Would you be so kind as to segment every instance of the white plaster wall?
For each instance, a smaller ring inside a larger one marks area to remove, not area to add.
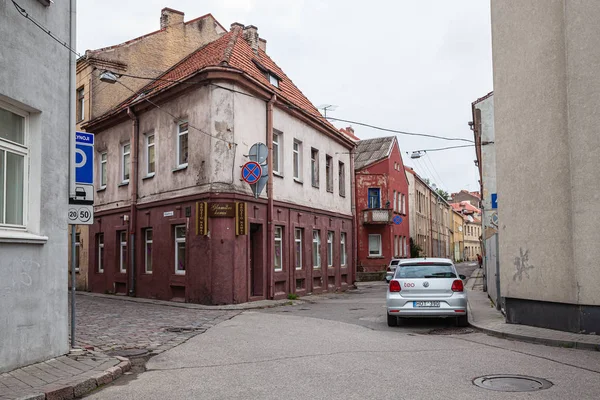
[[[292,203],[347,215],[351,215],[351,178],[349,150],[324,134],[274,106],[273,121],[274,129],[282,133],[281,152],[281,161],[282,165],[280,175],[274,175],[274,196],[275,200]],[[236,190],[251,194],[250,186],[240,179],[241,175],[241,165],[250,160],[243,155],[248,153],[250,148],[254,143],[261,142],[266,144],[266,102],[240,94],[234,94],[234,106],[236,140],[239,144],[238,148],[234,183]],[[294,138],[302,142],[302,183],[296,182],[293,178],[292,152]],[[311,170],[310,157],[311,147],[319,150],[319,188],[313,187],[311,183]],[[326,155],[332,156],[333,174],[333,193],[327,192],[326,187],[325,164]],[[339,192],[338,173],[339,160],[344,163],[345,173],[345,197],[340,196]],[[218,173],[224,178],[230,177],[230,171],[224,169]],[[261,196],[266,198],[266,187]]]
[[[69,73],[69,52],[17,13],[11,2],[0,2],[0,36],[2,40],[0,60],[0,99],[30,113],[29,128],[30,158],[29,183],[29,221],[27,234],[48,237],[46,242],[37,244],[23,243],[8,243],[5,238],[11,232],[0,229],[0,372],[64,354],[68,351],[68,296],[65,275],[68,229],[67,220],[69,157],[68,83]],[[18,3],[34,18],[59,37],[69,40],[69,2],[55,2],[49,9],[34,0],[23,0]]]

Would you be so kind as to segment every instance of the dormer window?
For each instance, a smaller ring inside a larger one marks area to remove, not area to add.
[[[277,77],[270,73],[266,74],[268,75],[269,82],[274,86],[277,87],[279,87],[279,80]]]

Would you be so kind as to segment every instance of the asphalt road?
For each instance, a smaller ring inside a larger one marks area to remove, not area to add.
[[[506,340],[487,336],[471,329],[457,330],[450,321],[418,320],[397,328],[386,327],[384,304],[386,285],[382,282],[360,285],[359,290],[337,295],[314,296],[300,305],[243,313],[210,329],[181,345],[152,358],[147,365],[147,372],[122,379],[90,396],[94,399],[365,399],[437,399],[460,398],[485,399],[600,399],[600,352],[558,348]],[[473,378],[493,374],[529,375],[547,379],[555,385],[546,390],[526,393],[510,393],[483,389],[473,385]]]

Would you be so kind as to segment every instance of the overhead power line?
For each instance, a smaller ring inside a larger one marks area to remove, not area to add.
[[[454,141],[463,141],[469,143],[475,143],[471,140],[462,138],[454,138],[422,133],[405,131],[381,127],[375,125],[354,121],[325,116],[320,114],[316,115],[312,111],[296,106],[288,106],[289,108],[293,108],[304,111],[316,117],[326,120],[336,121],[349,123],[367,127],[379,130],[403,135],[432,138],[441,140]],[[195,84],[201,84],[202,82],[180,79],[169,79],[148,77],[130,74],[119,73],[108,71],[116,75],[145,80],[154,81],[162,81],[174,83]],[[211,83],[211,85],[236,93],[266,101],[264,98],[240,91]]]
[[[69,44],[55,35],[47,28],[30,16],[28,12],[14,0],[11,0],[13,4],[17,10],[22,16],[30,21],[40,29],[54,40],[67,49],[79,57],[82,57],[78,52],[70,47]]]

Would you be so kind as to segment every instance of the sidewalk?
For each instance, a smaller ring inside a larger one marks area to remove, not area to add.
[[[522,325],[506,323],[503,314],[495,308],[491,301],[483,290],[483,269],[475,269],[466,286],[468,294],[469,321],[472,326],[490,335],[559,347],[573,348],[600,351],[600,335],[587,335]]]
[[[75,350],[67,355],[34,364],[5,373],[0,374],[0,400],[18,399],[25,400],[48,400],[71,399],[81,396],[101,386],[109,383],[131,369],[131,364],[128,359],[121,357],[110,357],[98,352],[86,350]]]
[[[292,300],[266,300],[240,304],[213,306],[83,292],[77,292],[78,304],[76,342],[77,346],[95,350],[75,350],[66,355],[4,373],[0,373],[0,400],[38,400],[71,399],[80,397],[101,386],[110,383],[131,369],[131,362],[126,358],[117,356],[113,357],[106,354],[119,349],[137,349],[146,350],[148,355],[156,354],[176,346],[224,320],[229,319],[239,311],[268,308],[291,304]],[[172,307],[171,311],[158,311],[153,306]],[[118,310],[118,315],[112,314],[109,310]],[[129,323],[121,324],[121,319],[126,319]],[[123,306],[115,306],[116,302],[122,302]],[[302,304],[298,299],[292,303]]]

